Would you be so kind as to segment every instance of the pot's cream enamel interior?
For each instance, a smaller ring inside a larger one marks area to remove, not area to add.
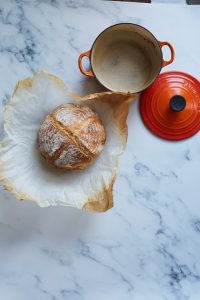
[[[119,24],[109,28],[100,34],[93,46],[91,56],[91,62],[93,71],[97,79],[107,88],[113,91],[130,92],[135,93],[143,90],[149,86],[155,79],[160,72],[162,60],[162,56],[160,47],[157,41],[153,35],[142,27],[132,24]]]

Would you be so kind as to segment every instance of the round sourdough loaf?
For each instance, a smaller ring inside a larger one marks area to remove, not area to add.
[[[41,126],[38,133],[38,141],[39,149],[43,157],[50,163],[56,167],[67,170],[74,170],[83,169],[96,159],[101,151],[106,140],[106,135],[105,130],[97,114],[87,106],[77,105],[68,103],[61,105],[46,117]]]

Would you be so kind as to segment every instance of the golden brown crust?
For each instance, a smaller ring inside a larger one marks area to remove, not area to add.
[[[84,145],[79,142],[79,137],[76,130],[73,130],[69,127],[63,126],[59,121],[55,119],[56,118],[50,115],[54,123],[54,127],[57,128],[60,133],[63,133],[64,136],[68,137],[68,139],[76,145],[80,150],[82,152],[87,156],[93,156],[93,155]],[[83,126],[82,124],[81,128]],[[92,121],[91,119],[90,121]]]
[[[55,109],[51,114],[46,117],[38,133],[38,143],[41,154],[51,164],[58,168],[69,170],[75,170],[82,169],[93,162],[99,154],[105,142],[106,135],[105,134],[105,130],[98,116],[89,107],[72,104],[64,104]],[[98,130],[97,134],[94,130]]]
[[[59,151],[59,155],[57,157],[53,157],[53,159],[52,164],[56,167],[61,169],[74,170],[82,169],[90,163],[94,158],[90,156],[85,155],[75,144],[73,140],[69,139],[62,147],[63,148]],[[73,156],[70,154],[68,149],[71,147],[74,147],[74,149],[77,149],[75,157],[75,161],[72,163]]]

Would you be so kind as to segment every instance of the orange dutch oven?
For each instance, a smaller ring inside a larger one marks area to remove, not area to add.
[[[94,77],[106,88],[112,91],[116,91],[136,93],[141,92],[151,85],[159,74],[162,68],[172,63],[174,59],[174,50],[172,46],[169,42],[159,42],[152,33],[140,25],[129,23],[121,23],[109,27],[99,34],[92,46],[91,50],[81,53],[78,60],[78,63],[81,73],[87,76]],[[162,49],[163,45],[169,47],[171,54],[171,58],[167,61],[163,59]],[[91,69],[90,71],[86,71],[83,66],[82,61],[83,57],[87,57],[90,61]]]

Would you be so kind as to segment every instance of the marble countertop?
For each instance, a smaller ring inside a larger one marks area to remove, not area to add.
[[[138,108],[138,101],[134,101],[131,107],[128,119],[129,135],[127,147],[120,159],[119,170],[116,183],[114,187],[115,207],[104,214],[94,214],[63,207],[40,208],[31,202],[19,202],[1,189],[0,197],[0,299],[9,300],[33,300],[37,299],[50,300],[99,300],[199,300],[200,294],[200,133],[185,141],[175,143],[162,140],[149,133],[142,123]],[[176,52],[176,57],[173,64],[164,70],[182,70],[200,79],[200,42],[199,37],[200,29],[200,7],[183,5],[141,4],[78,0],[33,0],[0,0],[0,99],[4,102],[9,98],[17,81],[28,76],[40,68],[59,75],[68,84],[69,88],[82,95],[103,90],[96,82],[81,75],[77,66],[78,53],[89,49],[97,34],[109,25],[120,22],[131,22],[143,25],[155,34],[159,40],[167,40],[173,44]]]

